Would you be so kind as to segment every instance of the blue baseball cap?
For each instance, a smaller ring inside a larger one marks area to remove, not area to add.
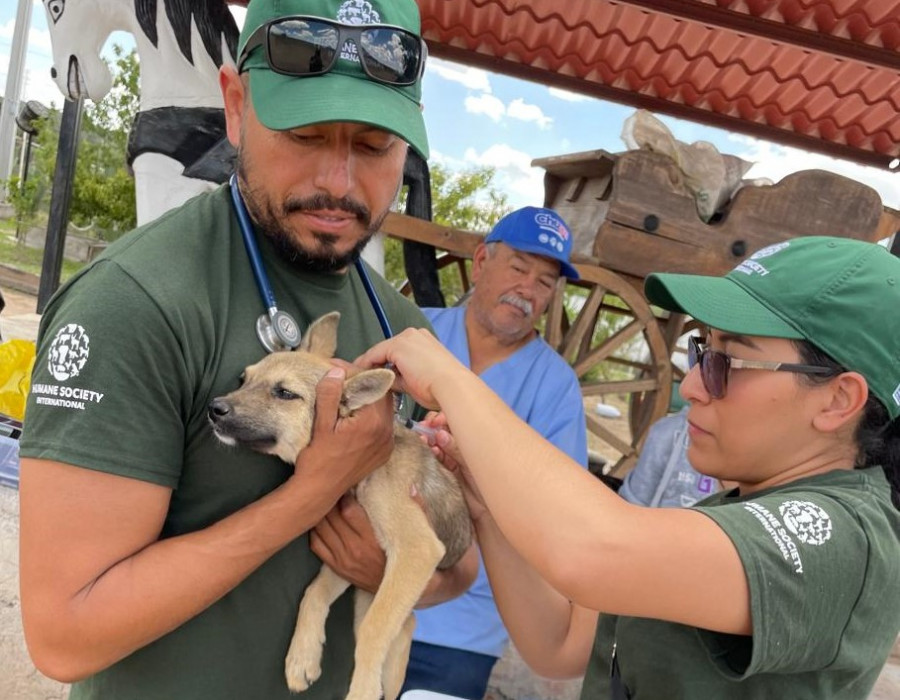
[[[573,242],[573,234],[558,213],[551,209],[528,206],[514,211],[502,218],[484,239],[485,243],[502,242],[517,250],[557,260],[560,264],[560,273],[568,279],[579,280],[579,274],[569,261]]]

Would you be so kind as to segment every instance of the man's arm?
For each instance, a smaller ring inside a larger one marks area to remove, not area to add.
[[[385,553],[378,542],[366,512],[354,497],[347,495],[325,517],[315,528],[310,535],[311,550],[327,565],[354,586],[373,593],[377,591],[383,577],[386,563]],[[445,570],[436,571],[428,583],[416,607],[425,608],[441,603],[459,596],[471,586],[478,572],[478,562],[477,549],[473,543],[461,559],[453,566]]]
[[[348,488],[386,461],[392,449],[392,411],[386,400],[341,421],[336,418],[342,383],[341,370],[319,383],[313,441],[299,456],[294,473],[285,483],[259,500],[203,530],[159,541],[171,494],[166,487],[47,460],[23,459],[20,486],[20,582],[25,637],[35,665],[46,675],[68,683],[95,673],[185,623],[231,590],[273,554],[318,522]]]

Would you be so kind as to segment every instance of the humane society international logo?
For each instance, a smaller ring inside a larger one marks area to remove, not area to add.
[[[769,257],[789,247],[791,241],[787,241],[768,246],[754,253],[747,259],[738,264],[734,269],[735,272],[740,272],[748,275],[757,274],[764,276],[770,273],[768,269],[758,261]]]
[[[79,376],[90,356],[90,339],[84,328],[76,323],[69,323],[60,328],[51,343],[47,367],[51,376],[59,382],[66,382]],[[38,405],[54,406],[68,409],[85,410],[87,403],[99,403],[105,394],[80,387],[55,384],[32,383],[31,392],[36,396],[35,400]]]
[[[380,15],[368,0],[346,0],[338,10],[336,18],[340,23],[351,25],[360,25],[377,24],[381,22]],[[340,58],[359,63],[358,48],[354,42],[346,41],[341,48]]]
[[[797,574],[803,574],[801,551],[798,545],[818,546],[825,545],[831,538],[834,523],[826,511],[810,501],[787,500],[781,503],[778,509],[781,520],[763,505],[752,501],[742,505],[744,509],[755,517],[770,536],[785,560],[790,563]]]
[[[378,24],[381,20],[380,15],[374,8],[371,3],[366,0],[346,0],[338,10],[336,18],[341,23],[354,25],[369,24]]]
[[[65,381],[71,378],[78,376],[88,359],[90,351],[90,339],[82,326],[72,323],[65,326],[58,331],[51,345],[48,367],[50,373],[57,381]]]
[[[812,545],[822,545],[830,539],[832,532],[832,521],[827,512],[815,504],[807,501],[786,501],[778,508],[783,521],[788,530],[794,534],[801,543]]]

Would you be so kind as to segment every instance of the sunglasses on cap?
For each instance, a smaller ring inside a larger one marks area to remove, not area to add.
[[[419,36],[402,28],[388,25],[348,25],[321,18],[308,16],[288,16],[269,21],[258,28],[250,35],[238,61],[238,71],[242,73],[246,61],[252,51],[262,45],[268,65],[275,72],[295,77],[319,76],[331,71],[344,51],[351,51],[359,60],[365,73],[371,79],[391,86],[407,86],[416,83],[423,73],[427,50],[426,45]],[[355,45],[355,50],[346,47],[348,40]]]
[[[714,399],[721,399],[725,397],[729,372],[733,369],[756,369],[818,375],[834,375],[838,373],[835,369],[819,366],[769,361],[746,360],[734,358],[723,352],[707,348],[701,338],[693,336],[688,338],[688,365],[691,370],[699,363],[701,379],[705,390]]]

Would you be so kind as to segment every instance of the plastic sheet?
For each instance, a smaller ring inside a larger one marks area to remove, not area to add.
[[[25,402],[30,389],[31,373],[35,358],[35,345],[33,341],[14,339],[0,343],[0,413],[20,421],[24,419],[25,407]]]

